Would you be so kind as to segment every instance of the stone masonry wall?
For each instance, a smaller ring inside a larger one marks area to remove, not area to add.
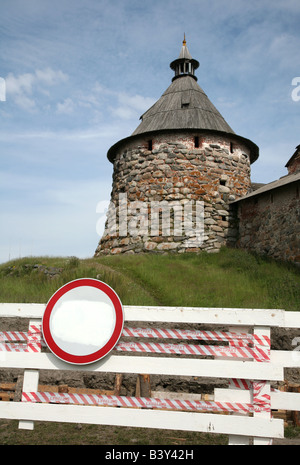
[[[223,244],[236,242],[236,230],[232,222],[233,218],[229,209],[229,202],[248,194],[250,186],[250,172],[249,149],[226,136],[206,134],[196,135],[187,133],[156,135],[151,142],[142,138],[133,140],[125,146],[119,148],[114,161],[113,185],[106,229],[94,255],[106,254],[173,251],[177,252],[205,250],[209,252],[217,252]],[[170,224],[163,221],[151,207],[163,201],[168,206],[170,215]],[[195,232],[197,228],[196,222],[197,214],[202,215],[203,225],[201,241]],[[187,212],[195,231],[186,231],[183,214]],[[180,218],[183,227],[178,229]],[[153,229],[154,216],[157,221]]]
[[[242,201],[238,203],[239,235],[237,246],[254,252],[272,257],[276,259],[293,262],[300,265],[300,200],[299,196],[300,186],[300,182],[295,182],[269,191]]]
[[[298,150],[294,155],[292,161],[288,166],[288,173],[291,174],[295,174],[299,172],[300,172],[300,148],[298,148]]]

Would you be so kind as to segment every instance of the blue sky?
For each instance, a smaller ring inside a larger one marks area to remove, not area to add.
[[[300,75],[300,0],[184,0],[0,0],[0,158],[0,263],[21,256],[54,255],[92,257],[100,237],[96,228],[105,204],[109,201],[112,181],[112,166],[106,158],[107,151],[115,142],[131,134],[138,125],[140,115],[156,101],[170,84],[173,73],[168,64],[178,57],[185,31],[190,54],[201,63],[197,73],[199,84],[236,133],[254,141],[260,147],[260,158],[252,167],[252,181],[269,182],[287,174],[285,165],[300,142],[300,100],[292,99],[292,80]],[[3,81],[7,87],[3,100]]]

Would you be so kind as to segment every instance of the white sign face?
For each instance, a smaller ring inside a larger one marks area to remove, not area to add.
[[[82,364],[91,363],[102,358],[110,352],[116,344],[122,332],[124,319],[121,301],[115,292],[106,284],[100,281],[86,278],[73,281],[60,288],[50,299],[45,309],[42,326],[45,341],[51,351],[60,358],[70,363]]]

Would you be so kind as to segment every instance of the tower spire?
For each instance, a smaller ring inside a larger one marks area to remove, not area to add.
[[[176,79],[180,77],[188,75],[192,77],[197,81],[197,77],[194,74],[195,69],[199,68],[199,62],[193,59],[186,45],[186,36],[184,32],[184,38],[181,49],[178,59],[174,60],[170,65],[171,69],[175,70],[175,75],[172,80]]]

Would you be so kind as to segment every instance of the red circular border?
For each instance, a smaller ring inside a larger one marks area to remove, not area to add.
[[[76,364],[86,364],[96,362],[108,354],[115,346],[123,330],[124,319],[123,308],[120,299],[113,289],[105,283],[91,278],[82,278],[69,282],[56,291],[50,299],[46,306],[43,317],[42,324],[42,328],[44,339],[51,352],[55,354],[57,357],[69,363]],[[57,302],[63,295],[71,290],[81,286],[89,286],[94,287],[104,292],[108,296],[112,303],[115,311],[116,316],[115,327],[112,335],[107,343],[102,348],[95,352],[87,355],[81,356],[71,354],[63,350],[55,343],[50,330],[50,319],[53,308]]]

